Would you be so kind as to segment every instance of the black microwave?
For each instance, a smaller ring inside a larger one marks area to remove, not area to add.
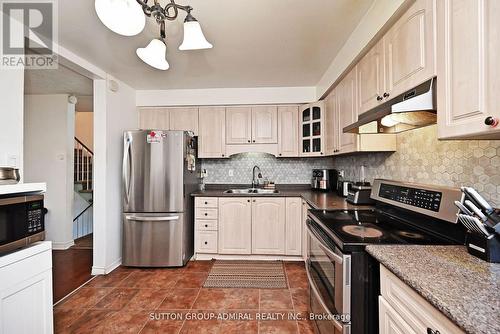
[[[8,252],[28,245],[35,242],[45,240],[45,235],[44,216],[45,212],[44,205],[44,196],[38,195],[33,195],[9,197],[0,197],[0,254]]]

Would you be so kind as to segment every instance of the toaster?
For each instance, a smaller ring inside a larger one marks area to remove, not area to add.
[[[352,182],[348,181],[338,180],[337,185],[337,193],[339,196],[346,197],[348,196],[348,193],[351,188],[352,184]]]
[[[352,204],[363,205],[367,205],[375,203],[370,197],[372,188],[368,183],[357,183],[352,185],[348,191],[348,193],[346,201]]]

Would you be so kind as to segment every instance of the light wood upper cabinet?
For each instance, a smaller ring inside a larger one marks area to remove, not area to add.
[[[251,108],[252,112],[252,143],[261,144],[276,144],[278,141],[278,125],[278,114],[276,106],[258,106]]]
[[[343,128],[357,121],[357,93],[356,72],[356,68],[355,66],[339,84],[336,89],[339,124],[339,137],[338,154],[354,152],[357,151],[357,144],[358,135],[349,133],[343,133]]]
[[[198,108],[169,108],[169,116],[170,122],[169,130],[175,130],[192,131],[196,135],[198,135]]]
[[[417,0],[390,29],[383,38],[385,59],[386,86],[384,98],[390,99],[422,83],[436,75],[434,39],[434,0]]]
[[[278,157],[299,157],[299,123],[298,119],[299,117],[298,106],[278,106]]]
[[[252,205],[250,198],[230,197],[226,197],[224,198],[219,198],[219,208],[218,212],[219,216],[218,246],[219,250],[219,254],[251,254],[252,250]]]
[[[385,91],[384,51],[383,45],[383,41],[381,40],[363,57],[357,65],[358,98],[357,100],[359,115],[381,104],[384,100],[383,95]]]
[[[301,255],[302,253],[302,198],[285,198],[286,206],[286,219],[285,217],[286,224],[285,255]]]
[[[299,142],[300,155],[305,157],[312,156],[324,156],[325,148],[325,108],[324,101],[319,101],[317,102],[301,106],[299,116],[299,124],[300,144]]]
[[[170,130],[170,123],[169,112],[168,108],[139,108],[138,113],[139,111],[139,128],[145,130]]]
[[[500,139],[500,126],[494,127],[485,124],[485,120],[489,117],[500,119],[500,100],[497,95],[500,90],[500,61],[498,57],[500,50],[500,26],[498,21],[500,17],[500,0],[438,0],[437,5],[437,56],[438,78],[437,92],[438,100],[438,138],[481,138]]]
[[[325,155],[329,156],[336,154],[338,141],[336,137],[339,135],[336,125],[336,119],[335,121],[337,110],[337,99],[336,92],[332,91],[325,100]]]
[[[226,147],[225,143],[226,139],[225,130],[225,113],[226,111],[224,107],[201,107],[199,110],[199,137],[198,158],[226,158]]]
[[[252,201],[252,254],[268,254],[285,255],[285,198],[269,198],[254,198]]]
[[[252,139],[252,111],[250,107],[226,107],[226,144],[244,144],[251,143]]]

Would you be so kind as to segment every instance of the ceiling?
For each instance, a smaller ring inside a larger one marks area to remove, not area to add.
[[[145,46],[153,38],[158,37],[158,29],[154,19],[148,19],[143,33],[133,37],[122,37],[108,30],[96,17],[93,0],[59,1],[59,40],[60,44],[137,89],[175,89],[315,86],[360,20],[374,0],[250,0],[185,0],[178,3],[191,5],[194,9],[192,13],[200,22],[207,38],[215,47],[209,50],[180,51],[176,48],[181,44],[184,13],[175,21],[167,23],[167,58],[171,66],[168,71],[160,71],[151,68],[138,59],[135,53],[136,48]]]

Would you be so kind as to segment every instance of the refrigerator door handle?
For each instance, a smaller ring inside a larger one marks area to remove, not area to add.
[[[179,220],[180,217],[178,216],[169,216],[161,217],[143,216],[127,215],[124,217],[128,220],[143,221],[172,221]]]
[[[126,135],[128,136],[125,139],[125,146],[123,160],[122,172],[123,174],[124,189],[125,199],[126,203],[129,203],[130,188],[130,184],[131,170],[132,169],[130,155],[131,144],[131,140],[130,136]]]

